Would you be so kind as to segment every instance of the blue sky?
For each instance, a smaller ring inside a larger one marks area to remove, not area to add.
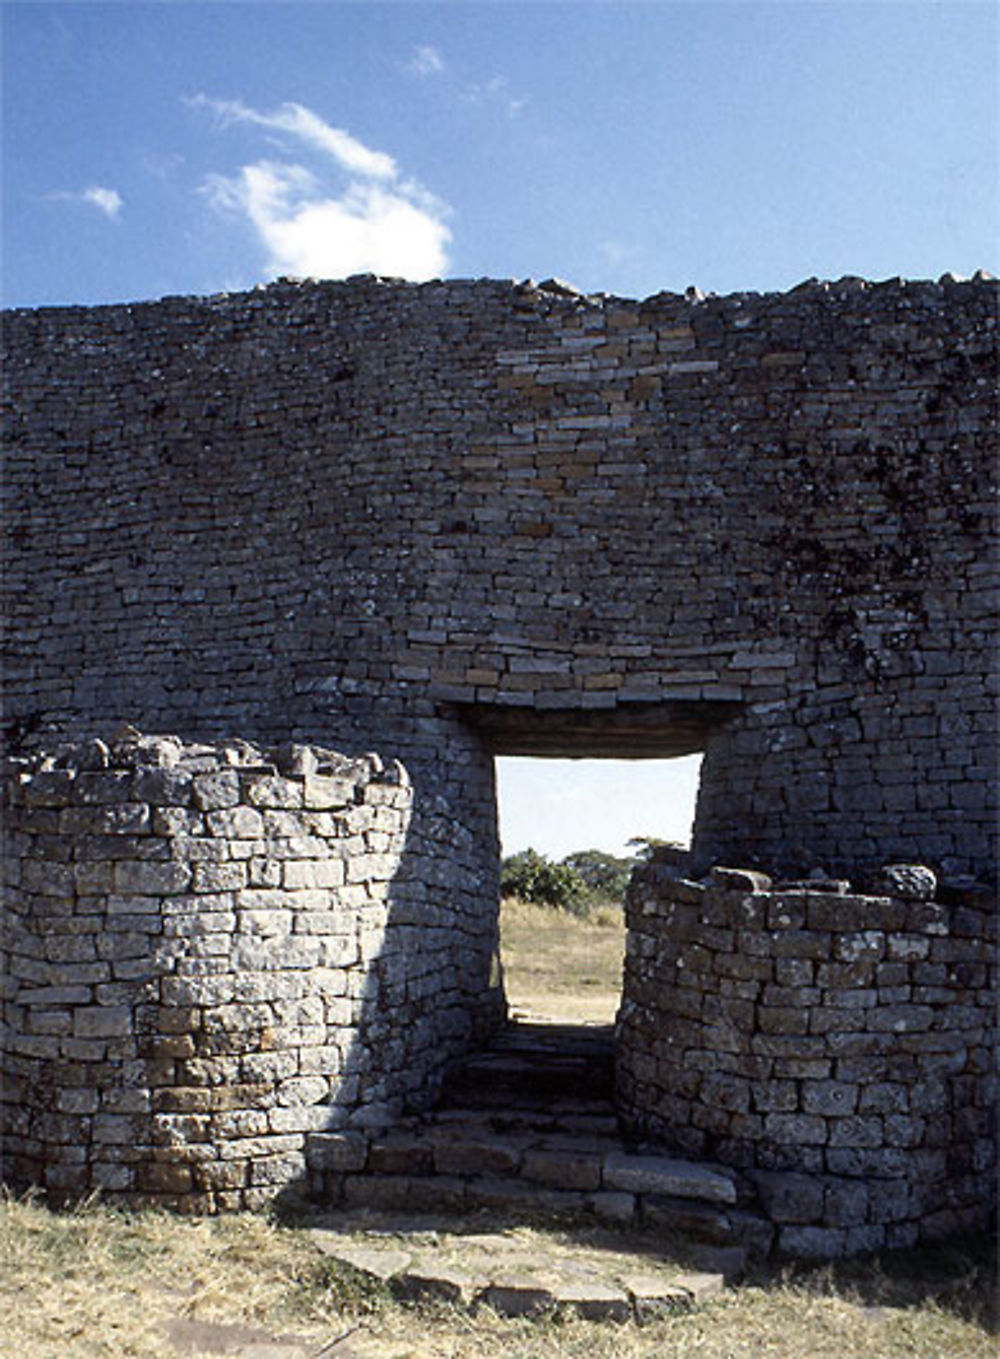
[[[811,275],[934,276],[997,264],[997,8],[990,2],[853,3],[651,2],[409,3],[7,3],[2,5],[4,37],[4,294],[7,305],[112,301],[247,287],[276,273],[390,272],[413,276],[565,277],[584,289],[639,295],[696,284],[709,291],[783,289]]]
[[[531,846],[557,860],[576,850],[594,848],[625,856],[635,852],[627,846],[630,838],[647,836],[687,844],[696,800],[701,756],[691,756],[670,760],[546,760],[508,757],[497,761],[501,836],[505,855]]]
[[[639,297],[696,284],[706,291],[786,289],[810,276],[926,277],[998,268],[998,10],[992,0],[772,0],[644,0],[582,0],[260,3],[11,3],[3,6],[3,296],[5,306],[98,303],[247,288],[281,274],[337,277],[369,271],[412,277],[562,277],[583,288]],[[608,822],[606,794],[592,815],[566,811],[568,783],[560,773],[547,798],[522,764],[503,775],[504,804],[533,808],[527,827],[571,825],[589,845]],[[691,776],[667,774],[663,804],[688,807]],[[575,765],[573,789],[615,776]],[[678,834],[644,817],[637,833]],[[627,836],[608,833],[604,847],[618,848]],[[524,835],[508,830],[508,848],[519,848]],[[640,812],[657,803],[644,788]]]

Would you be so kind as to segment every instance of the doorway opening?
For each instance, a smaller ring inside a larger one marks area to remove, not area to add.
[[[511,1018],[579,1025],[612,1025],[620,1000],[625,949],[624,892],[632,869],[658,843],[689,844],[700,774],[701,753],[670,759],[571,758],[502,756],[496,760],[501,858],[500,957]]]

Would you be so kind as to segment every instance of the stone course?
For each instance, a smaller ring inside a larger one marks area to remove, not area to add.
[[[246,294],[4,315],[4,735],[15,760],[8,783],[4,957],[6,1145],[13,1178],[68,1192],[95,1187],[203,1208],[250,1206],[300,1175],[309,1131],[375,1128],[432,1099],[445,1064],[488,1034],[504,1007],[496,969],[498,859],[494,755],[704,756],[689,874],[727,863],[708,887],[646,876],[635,887],[619,1057],[622,1108],[653,1137],[753,1174],[790,1252],[833,1254],[932,1233],[976,1219],[989,1172],[989,934],[996,869],[996,280],[808,282],[784,295],[587,297],[564,285],[488,281],[280,283]]]
[[[996,918],[991,897],[967,892],[942,901],[927,899],[929,870],[897,866],[883,876],[913,895],[859,896],[845,881],[772,885],[764,875],[720,869],[706,882],[685,881],[669,864],[655,862],[634,874],[628,893],[628,953],[617,1037],[617,1103],[631,1129],[693,1157],[708,1157],[738,1169],[756,1189],[764,1213],[779,1226],[778,1249],[787,1255],[835,1256],[986,1226],[996,1199]]]
[[[444,816],[473,840],[481,880],[496,880],[492,753],[667,755],[706,751],[694,839],[697,863],[764,864],[790,875],[821,865],[832,875],[896,862],[929,864],[949,878],[995,871],[995,603],[997,282],[979,276],[967,282],[810,281],[786,294],[584,296],[563,285],[490,281],[281,283],[250,293],[105,307],[8,312],[4,323],[6,563],[0,581],[7,627],[6,719],[18,739],[53,731],[105,732],[122,721],[191,738],[321,742],[351,754],[385,748],[404,761],[419,792],[413,816]]]
[[[414,901],[401,867],[405,851],[424,864],[455,846],[408,846],[412,791],[403,767],[299,745],[266,752],[241,742],[207,745],[130,733],[109,746],[100,740],[75,744],[9,769],[5,830],[3,1149],[7,1178],[42,1185],[55,1195],[98,1189],[201,1211],[255,1206],[304,1175],[304,1140],[309,1131],[387,1121],[401,1109],[429,1103],[443,1061],[469,1044],[473,1014],[483,1025],[491,994],[477,973],[475,994],[453,955],[471,947],[458,926],[460,901],[416,926],[427,905],[421,892]]]

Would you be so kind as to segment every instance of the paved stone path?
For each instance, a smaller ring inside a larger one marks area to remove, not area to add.
[[[576,1239],[567,1234],[540,1233],[524,1229],[464,1231],[448,1218],[365,1215],[339,1215],[326,1227],[313,1229],[310,1236],[322,1251],[374,1281],[386,1284],[398,1300],[409,1301],[434,1298],[467,1308],[488,1306],[505,1316],[533,1316],[555,1309],[570,1311],[590,1320],[647,1321],[665,1313],[689,1309],[724,1288],[724,1274],[685,1269],[655,1253],[624,1249],[612,1238],[592,1234]]]

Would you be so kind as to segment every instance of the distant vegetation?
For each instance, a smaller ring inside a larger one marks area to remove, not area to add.
[[[616,856],[597,850],[574,851],[557,863],[531,848],[503,859],[501,866],[501,892],[506,897],[514,897],[522,901],[558,908],[578,917],[587,917],[597,908],[609,905],[622,906],[628,879],[637,859]]]
[[[624,857],[593,849],[573,851],[558,862],[531,848],[505,858],[501,861],[501,895],[524,902],[556,908],[586,919],[596,910],[610,906],[623,907],[628,882],[634,868],[651,860],[659,849],[669,849],[684,853],[684,847],[675,842],[648,836],[636,836],[626,842],[634,854]]]

